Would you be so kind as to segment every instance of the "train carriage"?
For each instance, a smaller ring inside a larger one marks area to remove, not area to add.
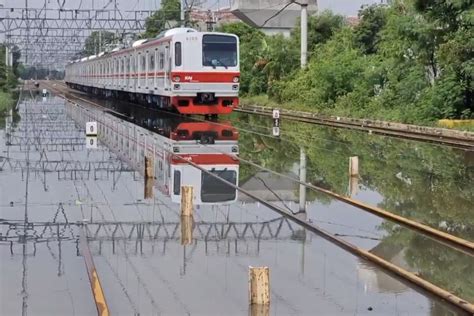
[[[70,87],[98,95],[111,96],[132,101],[146,102],[154,107],[177,111],[184,114],[196,114],[213,115],[230,113],[238,104],[240,74],[239,65],[239,41],[237,35],[213,32],[200,32],[187,28],[175,28],[162,33],[157,38],[136,41],[131,47],[91,56],[72,62],[66,66],[66,82]]]

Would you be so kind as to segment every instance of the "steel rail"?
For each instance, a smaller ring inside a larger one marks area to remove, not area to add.
[[[425,130],[424,132],[419,132],[411,130],[403,130],[399,128],[376,126],[373,120],[353,119],[349,123],[348,119],[338,120],[338,118],[329,118],[318,116],[314,114],[302,112],[300,115],[283,110],[280,115],[283,119],[285,117],[291,120],[311,124],[362,131],[375,134],[398,138],[443,145],[458,149],[467,150],[474,150],[474,135],[464,138],[447,135],[442,135],[438,133],[427,131],[433,127],[414,126],[402,124],[409,128],[421,128]],[[237,112],[267,116],[272,116],[272,109],[261,107],[243,107],[234,109]],[[62,87],[67,88],[63,83],[59,83]],[[394,124],[396,123],[383,122],[389,124]]]
[[[82,255],[84,259],[89,280],[93,297],[97,310],[98,316],[106,316],[110,315],[109,309],[106,300],[104,292],[100,281],[99,276],[95,267],[93,259],[84,230],[85,229],[81,229],[80,240]]]
[[[98,316],[109,316],[110,314],[103,289],[96,269],[94,264],[92,255],[90,249],[88,245],[87,239],[83,230],[81,230],[79,241],[81,246],[82,254],[85,263],[86,269],[90,284],[93,298],[97,309]],[[33,98],[32,92],[30,87],[29,92]],[[26,183],[28,191],[28,179]],[[27,206],[27,201],[25,204],[25,211]],[[26,165],[29,166],[29,161]],[[26,220],[27,222],[26,213],[25,215]],[[28,192],[26,196],[28,196]]]
[[[237,156],[238,160],[249,164],[262,170],[270,172],[278,176],[289,179],[308,188],[325,194],[342,202],[377,216],[387,219],[423,234],[447,246],[460,251],[467,255],[474,257],[474,242],[469,241],[418,222],[390,212],[378,207],[370,205],[354,199],[339,194],[315,185],[301,181],[300,180],[264,167],[253,162]],[[108,111],[122,115],[121,113],[114,111],[99,104],[99,103],[75,96],[72,97],[76,99],[105,109]],[[63,95],[65,100],[75,102]]]
[[[460,149],[474,150],[474,140],[460,138],[453,136],[431,134],[418,132],[410,130],[403,130],[387,127],[376,126],[365,122],[362,120],[357,120],[358,122],[339,121],[340,120],[313,115],[304,116],[285,112],[280,113],[280,117],[299,122],[326,126],[338,128],[353,129],[353,130],[366,131],[370,133],[412,140],[435,143],[441,144]],[[243,107],[235,109],[235,111],[243,113],[260,115],[265,116],[272,116],[271,109],[247,108]]]
[[[225,184],[261,203],[270,209],[300,225],[301,226],[357,256],[367,260],[375,264],[387,272],[435,296],[470,314],[474,314],[474,305],[471,303],[453,294],[448,291],[437,286],[428,281],[385,260],[334,235],[307,221],[300,219],[295,215],[278,206],[266,201],[230,182],[214,174],[194,163],[172,152],[165,148],[161,148],[173,156],[183,161],[197,169],[215,178]],[[83,106],[63,96],[65,100],[79,107]],[[93,104],[102,108],[106,108],[99,104],[86,100],[88,103]]]
[[[471,303],[455,295],[444,289],[437,286],[413,273],[399,267],[382,258],[377,256],[370,252],[342,239],[311,223],[301,219],[295,215],[280,207],[264,200],[244,189],[220,177],[192,162],[172,152],[167,151],[172,155],[205,173],[217,179],[223,183],[233,188],[259,202],[274,211],[298,224],[308,230],[333,243],[357,256],[365,259],[375,264],[385,270],[436,296],[446,301],[470,314],[474,314],[474,304]],[[162,150],[168,150],[164,148]]]

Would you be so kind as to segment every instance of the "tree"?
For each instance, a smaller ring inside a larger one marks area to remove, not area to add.
[[[265,93],[267,89],[267,81],[264,74],[257,67],[262,60],[266,44],[265,35],[260,31],[241,22],[236,23],[225,24],[218,28],[218,31],[222,32],[235,34],[239,37],[240,43],[240,65],[241,77],[240,88],[242,93],[247,93],[256,94]]]
[[[381,39],[381,30],[385,27],[388,8],[386,6],[378,5],[372,5],[364,8],[359,11],[358,16],[361,22],[354,28],[355,34],[355,41],[365,54],[373,54],[377,52],[377,46]]]
[[[334,14],[330,11],[325,11],[320,14],[316,16],[310,16],[308,20],[308,51],[309,53],[313,52],[317,45],[323,44],[330,39],[333,35],[335,33],[345,25],[344,18],[343,16]],[[300,47],[300,36],[301,32],[300,23],[298,22],[295,28],[292,33],[292,38],[296,47]]]
[[[93,31],[88,37],[85,42],[84,49],[82,53],[83,56],[89,56],[97,54],[105,50],[105,47],[110,44],[116,43],[117,39],[113,32],[105,31]]]
[[[170,21],[180,21],[180,16],[181,6],[179,0],[162,0],[161,5],[161,9],[158,10],[146,20],[145,25],[145,32],[141,37],[147,38],[154,37],[163,31],[170,27]]]

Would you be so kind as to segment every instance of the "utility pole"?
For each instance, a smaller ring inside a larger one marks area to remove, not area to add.
[[[206,26],[207,24],[207,31],[210,32],[214,31],[214,25],[216,24],[214,12],[213,12],[210,10],[208,10],[207,15]]]
[[[186,0],[181,0],[181,9],[180,14],[181,26],[184,27],[186,26],[185,19],[186,2]]]
[[[9,51],[8,44],[5,44],[5,64],[7,68],[9,66],[9,62],[10,58],[9,57]]]
[[[308,50],[307,39],[308,36],[307,32],[308,26],[308,20],[307,22],[308,16],[307,10],[308,4],[308,0],[300,0],[301,10],[301,64],[301,69],[305,69],[307,65],[307,48]]]

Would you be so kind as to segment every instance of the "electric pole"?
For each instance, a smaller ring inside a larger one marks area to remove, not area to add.
[[[180,14],[181,26],[184,27],[186,26],[185,17],[186,4],[186,0],[181,0],[181,9]]]
[[[301,69],[305,69],[307,65],[307,47],[308,49],[307,40],[308,35],[307,32],[308,24],[307,17],[308,15],[307,10],[308,4],[308,0],[300,0],[301,10],[301,64]]]

